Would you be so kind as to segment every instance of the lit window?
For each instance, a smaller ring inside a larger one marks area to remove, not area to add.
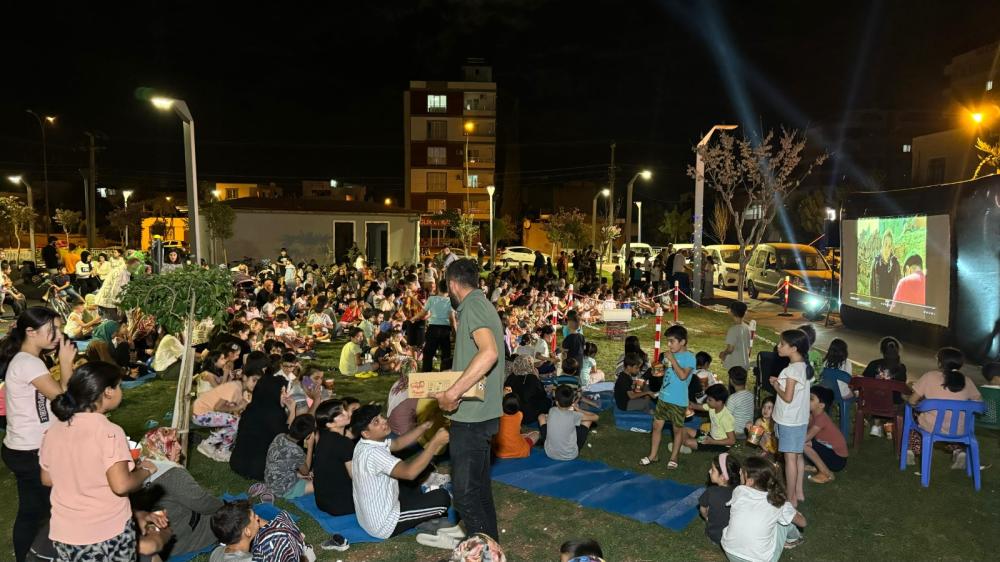
[[[349,194],[345,195],[345,201],[353,201],[353,196],[354,195]]]
[[[909,144],[903,144],[902,149],[903,152],[906,153],[910,153],[912,150],[912,146]]]
[[[225,194],[225,199],[234,199],[239,197],[239,188],[227,188]]]
[[[447,95],[427,95],[427,108],[428,112],[447,112]]]
[[[468,187],[474,187],[472,188],[478,187],[478,175],[472,174],[468,176]]]
[[[991,91],[993,88],[993,82],[992,80],[988,80],[986,83],[986,91]]]
[[[427,161],[428,165],[447,165],[447,154],[446,147],[427,147]]]
[[[428,199],[427,204],[427,209],[429,212],[440,213],[445,211],[447,207],[447,199]]]

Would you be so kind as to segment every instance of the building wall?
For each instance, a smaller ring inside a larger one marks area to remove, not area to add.
[[[974,146],[976,139],[976,130],[969,128],[957,128],[930,134],[914,137],[912,147],[912,166],[913,186],[919,186],[954,182],[971,179],[978,162]]]
[[[259,197],[269,198],[281,196],[282,192],[281,188],[274,185],[262,185],[254,183],[212,182],[201,182],[198,189],[203,193],[214,196],[219,200],[236,199],[240,198]]]
[[[248,256],[259,259],[265,257],[273,259],[284,246],[296,261],[314,259],[321,263],[332,262],[334,221],[353,223],[354,235],[360,249],[365,252],[365,222],[389,222],[389,261],[414,262],[419,244],[418,231],[419,219],[418,215],[390,214],[307,213],[237,210],[232,238],[226,241],[225,246],[229,259],[233,260]],[[206,255],[211,244],[206,231],[203,235]],[[221,257],[221,246],[217,247],[217,255]]]

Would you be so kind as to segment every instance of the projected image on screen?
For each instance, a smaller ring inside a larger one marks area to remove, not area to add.
[[[948,271],[950,249],[948,239],[948,222],[946,216],[913,215],[897,217],[868,217],[844,221],[844,255],[842,284],[849,304],[883,313],[947,325]],[[942,307],[944,314],[938,315]]]

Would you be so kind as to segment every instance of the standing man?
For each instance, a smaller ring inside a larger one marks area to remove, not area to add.
[[[490,472],[491,442],[499,427],[505,366],[503,331],[497,311],[479,288],[479,268],[473,259],[458,259],[447,270],[448,293],[453,307],[457,310],[457,327],[454,369],[463,371],[461,377],[447,390],[434,396],[442,410],[450,413],[451,422],[450,455],[452,459],[452,480],[454,488],[454,506],[465,523],[468,535],[483,533],[498,540],[497,518],[492,492]],[[485,397],[484,401],[460,399],[462,395],[475,385],[485,380]]]
[[[41,253],[46,270],[51,275],[57,273],[62,264],[56,244],[56,237],[50,235],[47,245],[42,248]],[[34,256],[32,256],[32,261],[34,261]]]

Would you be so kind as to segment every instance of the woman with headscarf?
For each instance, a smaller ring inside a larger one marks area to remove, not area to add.
[[[255,386],[250,404],[241,416],[240,422],[230,460],[230,467],[238,474],[248,479],[259,481],[264,481],[264,472],[268,447],[277,435],[286,432],[296,413],[295,401],[286,391],[287,380],[279,376],[265,376]]]
[[[218,542],[210,526],[211,516],[223,505],[222,501],[200,485],[181,463],[183,452],[175,428],[157,428],[147,432],[141,443],[142,458],[153,463],[158,469],[145,480],[142,490],[133,495],[137,508],[150,510],[165,510],[175,537],[160,554],[165,559],[171,556],[197,551]]]
[[[529,356],[521,354],[516,354],[511,372],[505,381],[506,392],[511,392],[517,395],[523,417],[524,423],[532,423],[537,421],[539,414],[547,413],[552,404],[539,377],[538,372]]]

